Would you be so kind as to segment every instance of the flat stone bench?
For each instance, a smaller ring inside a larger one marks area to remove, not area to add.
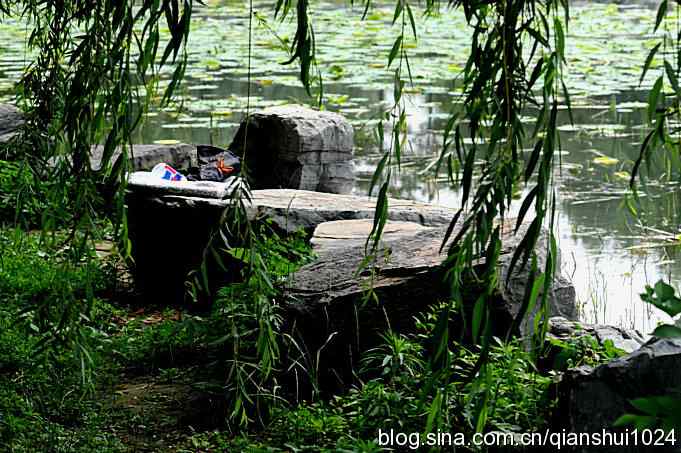
[[[376,198],[363,196],[335,194],[293,189],[265,189],[252,191],[252,204],[249,209],[253,218],[270,218],[282,231],[293,232],[302,229],[310,233],[321,223],[336,220],[367,219],[374,218]],[[128,186],[131,199],[150,205],[180,210],[184,208],[207,211],[217,213],[229,205],[229,183],[222,183],[203,181],[191,181],[171,182],[152,177],[148,172],[136,172],[130,175]],[[389,199],[389,220],[414,222],[426,226],[447,225],[457,210],[436,205],[401,199]]]
[[[181,302],[184,291],[184,282],[189,272],[200,265],[204,248],[220,219],[222,213],[229,203],[227,199],[229,184],[200,181],[169,182],[151,177],[147,171],[130,174],[127,197],[129,234],[132,244],[132,254],[135,265],[135,274],[138,285],[146,294],[173,303]],[[270,219],[274,227],[285,233],[303,230],[310,235],[318,225],[329,221],[374,218],[376,199],[366,197],[287,189],[268,189],[252,191],[252,203],[247,208],[252,219]],[[426,226],[446,225],[451,219],[455,211],[449,208],[406,200],[390,199],[389,220],[414,222]]]

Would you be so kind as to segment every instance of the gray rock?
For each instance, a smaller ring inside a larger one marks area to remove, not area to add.
[[[17,129],[24,123],[22,112],[14,106],[7,104],[0,104],[0,143],[6,142],[13,137]]]
[[[506,242],[499,260],[500,266],[500,281],[504,283],[499,286],[500,299],[497,303],[501,308],[500,312],[509,315],[514,318],[519,314],[526,290],[527,282],[529,278],[529,265],[522,269],[518,263],[512,275],[508,276],[513,253],[525,232],[526,227],[522,227],[512,240]],[[558,255],[555,274],[548,303],[549,316],[560,316],[570,320],[578,320],[578,314],[575,289],[571,282],[560,274],[560,250]],[[514,334],[529,337],[534,331],[533,325],[535,316],[539,311],[542,299],[542,291],[541,289],[534,308],[528,315],[524,317],[518,330]],[[535,250],[537,257],[538,270],[543,271],[546,261],[546,235]]]
[[[633,411],[628,402],[635,398],[658,395],[667,395],[681,388],[681,340],[654,339],[632,353],[596,368],[583,366],[567,371],[557,385],[558,406],[555,411],[555,429],[564,429],[569,432],[600,432],[604,429],[615,432],[622,431],[611,427],[615,420],[624,413]],[[629,445],[598,449],[605,452],[650,452],[651,447]],[[679,443],[673,448],[656,448],[652,451],[679,451]],[[574,451],[594,451],[585,447]]]
[[[352,188],[354,177],[352,166],[352,156],[354,136],[352,127],[344,117],[336,113],[312,110],[303,106],[292,105],[269,108],[253,114],[242,123],[229,149],[239,155],[243,156],[256,189],[285,188],[335,193],[348,193]]]
[[[310,233],[321,223],[337,220],[364,219],[374,218],[376,198],[287,189],[252,190],[252,203],[249,208],[253,218],[268,218],[283,231],[292,232],[302,229]],[[159,207],[165,206],[169,209],[190,208],[218,212],[228,206],[229,183],[187,182],[167,182],[150,177],[146,172],[132,173],[129,180],[129,198],[135,198],[140,204],[149,203]],[[389,220],[414,222],[428,226],[448,224],[455,213],[454,209],[409,200],[389,199]]]
[[[445,281],[445,271],[443,263],[447,255],[439,252],[446,228],[426,228],[419,225],[408,225],[403,222],[388,223],[385,237],[374,264],[358,271],[365,258],[364,239],[371,228],[371,221],[356,220],[335,222],[319,225],[313,237],[313,242],[321,253],[319,259],[294,273],[288,282],[283,302],[293,334],[301,337],[309,350],[314,351],[323,347],[322,364],[318,367],[324,371],[327,382],[340,377],[338,385],[349,383],[353,363],[361,353],[379,342],[381,333],[389,329],[399,332],[414,331],[414,317],[430,306],[449,297],[449,288]],[[516,282],[527,278],[527,270],[515,270],[509,288],[501,278],[499,288],[491,303],[495,335],[504,335],[510,327],[522,304],[524,292],[515,291]],[[575,293],[572,284],[557,276],[548,304],[550,314],[576,316]],[[508,271],[508,262],[505,258],[514,252],[522,236],[510,234],[511,229],[507,228],[508,233],[503,236],[504,246],[500,274],[505,275]],[[474,304],[481,292],[473,281],[464,283],[464,311],[469,319]],[[522,325],[514,334],[528,335],[531,327]],[[369,286],[379,303],[366,296]],[[471,335],[467,330],[464,337]]]
[[[150,170],[156,165],[163,162],[168,164],[177,169],[186,169],[197,164],[197,152],[195,146],[186,144],[166,145],[144,144],[140,145],[133,145],[130,160],[133,171],[141,171]],[[96,146],[92,148],[91,158],[92,166],[96,169],[100,169],[103,150],[103,146]],[[120,153],[119,149],[113,155],[112,164]]]
[[[181,302],[184,294],[184,282],[189,271],[196,269],[201,263],[203,250],[222,213],[228,205],[228,185],[224,183],[196,182],[168,182],[152,178],[146,173],[133,173],[129,181],[127,199],[130,236],[135,267],[136,284],[143,292],[169,302]],[[252,203],[248,208],[251,218],[268,219],[283,232],[292,232],[302,229],[310,234],[321,223],[334,220],[372,218],[375,210],[375,199],[364,197],[282,189],[256,190],[252,192]],[[401,221],[412,221],[425,225],[442,225],[448,223],[455,210],[406,200],[390,200],[390,219]]]
[[[612,341],[614,346],[628,353],[630,353],[640,348],[646,341],[639,332],[633,329],[626,329],[612,326],[587,324],[569,320],[563,317],[554,317],[549,320],[549,328],[548,337],[563,341],[589,335],[594,338],[602,345],[608,340]]]
[[[364,295],[363,278],[356,279],[355,272],[364,255],[364,243],[373,223],[376,200],[372,198],[285,189],[253,190],[249,212],[252,219],[268,219],[284,233],[302,229],[311,234],[317,228],[312,240],[319,251],[320,260],[300,270],[294,277],[294,282],[302,284],[290,288],[290,297],[304,296],[305,302],[297,306],[304,312],[314,313],[314,324],[323,325],[326,311],[341,310],[338,319],[345,319]],[[143,173],[131,174],[127,199],[129,226],[136,281],[141,290],[162,300],[180,302],[184,293],[184,282],[189,272],[201,265],[203,249],[228,204],[226,184],[202,182],[169,182],[156,180]],[[376,266],[378,282],[376,286],[384,301],[394,301],[393,326],[412,323],[412,317],[428,304],[447,297],[440,266],[445,256],[438,253],[445,229],[456,210],[407,200],[390,199],[389,220],[383,242],[384,251],[390,250],[388,261]],[[527,276],[521,272],[513,276],[508,287],[500,287],[494,317],[500,332],[508,327],[519,309]],[[574,306],[574,287],[558,277],[550,299],[553,314],[572,318],[576,312]],[[507,237],[502,257],[502,276],[507,273],[506,267],[519,237]],[[475,286],[471,284],[466,298],[473,301],[477,295]],[[381,317],[376,313],[372,320],[380,322]]]
[[[310,241],[316,255],[321,256],[341,250],[365,245],[373,226],[373,220],[368,219],[364,220],[341,220],[322,223],[316,228]],[[387,221],[382,236],[384,243],[402,239],[409,240],[418,232],[432,229],[432,227],[426,227],[418,223],[402,221]]]

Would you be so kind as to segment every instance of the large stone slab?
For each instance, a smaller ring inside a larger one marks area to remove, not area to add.
[[[428,228],[403,222],[387,223],[386,235],[378,252],[376,263],[357,273],[365,258],[364,241],[372,227],[371,220],[334,221],[319,225],[312,240],[321,252],[318,260],[305,266],[291,276],[286,288],[284,304],[291,330],[303,340],[308,350],[313,351],[323,348],[320,367],[325,383],[338,379],[338,386],[347,385],[352,378],[351,372],[361,352],[377,345],[380,340],[380,334],[389,329],[400,332],[413,331],[414,317],[433,304],[449,299],[449,288],[445,282],[444,254],[439,251],[445,232],[444,227]],[[499,286],[491,302],[493,331],[497,335],[504,336],[521,308],[528,276],[527,270],[516,270],[505,285],[511,257],[524,233],[513,235],[510,223],[503,236],[504,243],[501,257]],[[574,286],[557,275],[548,302],[550,314],[577,319]],[[474,281],[465,282],[464,301],[465,318],[469,318],[474,304],[482,292]],[[523,324],[514,334],[525,335],[531,333],[530,325]],[[369,286],[379,302],[367,297]],[[464,331],[463,338],[469,337],[470,332]],[[463,323],[453,327],[464,329]]]
[[[354,177],[352,162],[352,156],[354,136],[352,127],[346,119],[339,114],[323,111],[317,111],[297,105],[288,105],[269,108],[255,113],[242,123],[229,149],[244,158],[252,178],[253,187],[257,189],[280,188],[287,188],[335,193],[349,193],[353,187]]]
[[[7,142],[13,136],[16,131],[24,122],[22,112],[14,106],[7,104],[0,104],[0,143]]]
[[[229,184],[205,182],[169,182],[152,178],[146,173],[133,173],[129,180],[127,200],[130,237],[132,244],[136,281],[141,290],[153,297],[172,303],[181,302],[184,292],[184,282],[189,271],[197,268],[201,262],[203,249],[219,221],[221,215],[228,204]],[[252,192],[252,203],[248,208],[252,219],[270,219],[273,225],[285,233],[302,229],[310,234],[320,224],[328,221],[348,219],[368,219],[373,217],[376,199],[364,197],[282,189],[256,190]],[[416,222],[423,225],[442,225],[449,222],[455,211],[447,208],[404,200],[391,200],[389,215],[391,220]]]
[[[367,239],[373,228],[373,219],[340,220],[321,223],[316,228],[311,239],[311,244],[315,253],[320,256],[337,251],[367,245]],[[433,229],[415,222],[401,221],[388,221],[384,227],[382,237],[382,242],[390,242],[398,240],[410,240],[416,233]]]
[[[628,401],[637,398],[658,395],[669,395],[681,388],[681,340],[653,339],[642,347],[623,357],[595,368],[584,366],[569,370],[564,375],[561,382],[557,386],[558,406],[555,411],[555,430],[564,429],[568,432],[602,432],[602,430],[617,432],[612,426],[615,420],[625,413],[635,411]],[[674,448],[668,447],[652,448],[644,445],[610,446],[601,448],[597,451],[616,452],[681,451],[681,440],[677,434],[677,443]],[[585,446],[570,451],[591,452],[592,448]]]
[[[252,190],[252,203],[249,208],[253,218],[268,218],[283,231],[290,232],[304,230],[310,233],[321,223],[337,220],[372,219],[375,213],[376,199],[372,197],[334,194],[301,190],[285,189]],[[146,172],[137,172],[130,175],[128,186],[130,191],[129,198],[133,198],[141,203],[178,210],[187,209],[212,211],[218,213],[227,206],[230,189],[229,183],[218,183],[202,181],[169,182],[153,178]],[[400,199],[389,199],[389,220],[413,222],[426,226],[447,225],[457,210],[436,205]]]

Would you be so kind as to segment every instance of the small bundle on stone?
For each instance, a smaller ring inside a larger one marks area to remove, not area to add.
[[[336,113],[312,110],[301,106],[292,105],[269,108],[251,115],[248,119],[243,121],[229,149],[243,158],[254,189],[275,189],[284,188],[333,193],[349,193],[352,189],[354,178],[352,165],[353,139],[353,129],[345,118]]]
[[[198,166],[189,173],[189,180],[224,182],[229,178],[238,174],[241,167],[240,159],[229,151],[216,147],[208,145],[197,145],[196,150],[198,161]]]

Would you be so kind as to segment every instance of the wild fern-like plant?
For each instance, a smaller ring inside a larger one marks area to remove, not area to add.
[[[363,365],[363,372],[374,371],[378,371],[381,377],[390,382],[398,378],[413,379],[422,374],[424,366],[422,346],[420,344],[405,336],[389,331],[381,335],[382,342],[381,346],[372,349],[366,352],[362,359]]]

